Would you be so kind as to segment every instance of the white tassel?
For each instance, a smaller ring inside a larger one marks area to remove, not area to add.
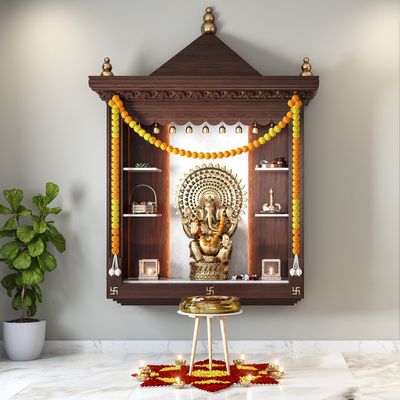
[[[299,276],[299,278],[302,274],[303,273],[302,270],[299,265],[299,259],[297,253],[294,258],[293,265],[289,272],[290,275],[293,276]]]
[[[115,255],[113,257],[112,265],[108,272],[109,274],[109,276],[114,276],[114,275],[118,277],[120,276],[122,272],[120,268],[119,269],[118,261],[118,257],[119,256]]]

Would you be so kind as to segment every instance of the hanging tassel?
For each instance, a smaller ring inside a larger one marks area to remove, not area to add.
[[[299,265],[299,259],[297,253],[294,258],[293,265],[289,272],[290,275],[293,276],[301,276],[303,272]]]
[[[112,265],[108,272],[109,276],[114,276],[114,275],[118,277],[120,276],[122,272],[120,268],[119,269],[118,261],[118,257],[119,256],[115,255],[113,257]]]

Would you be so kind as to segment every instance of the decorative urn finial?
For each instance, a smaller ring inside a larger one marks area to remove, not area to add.
[[[204,33],[209,34],[215,34],[217,30],[216,24],[215,26],[214,21],[214,16],[212,12],[212,8],[211,7],[207,7],[205,11],[206,11],[206,13],[203,18],[203,23],[201,27],[201,31],[204,35]]]
[[[110,62],[110,58],[106,57],[104,59],[104,64],[103,62],[101,76],[112,76],[114,75],[112,71],[112,66]]]
[[[303,59],[303,63],[301,67],[302,71],[300,75],[303,76],[313,76],[312,69],[312,67],[309,61],[309,59],[310,58],[306,57]]]

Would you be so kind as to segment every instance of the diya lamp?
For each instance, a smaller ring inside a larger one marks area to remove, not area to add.
[[[136,379],[140,382],[142,382],[149,378],[150,376],[151,369],[146,365],[142,362],[139,368],[138,369],[138,374],[136,374]]]
[[[150,375],[146,373],[142,373],[140,372],[136,375],[136,379],[140,382],[142,382],[149,378]]]
[[[139,375],[149,375],[151,371],[150,367],[148,367],[143,361],[140,363],[139,370]]]
[[[180,377],[176,377],[175,382],[174,381],[173,386],[177,389],[183,389],[185,385],[185,383]]]
[[[278,360],[274,360],[272,364],[269,364],[268,369],[268,370],[272,371],[277,370],[275,371],[279,370],[280,367],[279,362]]]
[[[282,378],[282,377],[284,373],[284,371],[282,367],[280,367],[276,370],[272,370],[270,373],[270,376],[273,378],[278,379]]]
[[[233,361],[236,366],[239,366],[243,365],[245,360],[245,356],[243,354],[239,357],[241,358],[235,359]]]
[[[251,385],[252,385],[252,375],[246,375],[248,376],[244,376],[240,377],[240,381],[239,382],[241,386],[247,387]]]
[[[175,365],[179,367],[185,366],[186,364],[186,360],[185,360],[181,357],[183,356],[179,354],[177,358],[177,360],[175,360]]]

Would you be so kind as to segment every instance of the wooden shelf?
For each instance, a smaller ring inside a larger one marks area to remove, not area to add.
[[[255,171],[272,172],[289,171],[289,169],[288,167],[282,168],[267,168],[255,167]]]
[[[123,171],[132,172],[144,172],[148,173],[157,172],[162,172],[162,170],[158,168],[154,167],[144,168],[128,167],[124,167],[123,170]]]
[[[163,215],[161,214],[123,214],[123,217],[134,218],[145,218],[160,217]]]
[[[180,284],[184,283],[189,284],[195,284],[199,285],[204,284],[235,284],[233,285],[241,284],[245,285],[260,284],[287,284],[290,282],[287,280],[278,280],[274,281],[260,280],[255,281],[233,280],[211,280],[197,281],[186,279],[167,279],[151,280],[127,279],[122,282],[129,284],[142,283],[146,283],[146,284],[150,283],[167,284]]]
[[[281,217],[286,218],[290,215],[286,214],[270,214],[258,213],[254,215],[256,216],[254,217],[261,218],[283,218]]]

